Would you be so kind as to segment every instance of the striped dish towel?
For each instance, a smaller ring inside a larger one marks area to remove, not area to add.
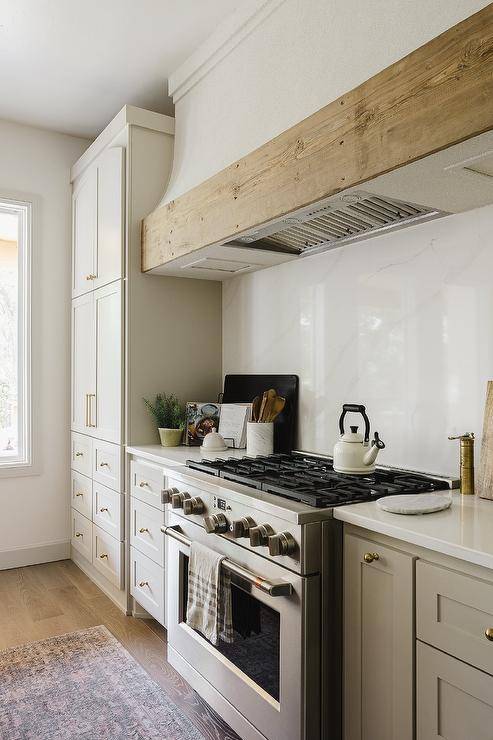
[[[224,556],[196,542],[192,542],[189,560],[188,576],[187,625],[203,634],[213,645],[217,645],[220,639],[228,643],[233,643],[232,609],[231,603],[231,582],[229,573],[220,567]]]

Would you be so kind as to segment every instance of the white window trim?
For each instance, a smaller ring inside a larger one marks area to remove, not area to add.
[[[32,384],[32,256],[33,216],[34,204],[32,200],[17,199],[0,193],[0,210],[4,212],[14,212],[19,214],[20,233],[19,244],[20,259],[19,263],[18,332],[19,399],[18,416],[22,426],[22,455],[16,458],[4,461],[0,460],[0,477],[9,477],[23,475],[33,475],[37,473],[34,463]]]

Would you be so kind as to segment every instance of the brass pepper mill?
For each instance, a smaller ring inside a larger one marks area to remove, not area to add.
[[[459,436],[449,436],[448,440],[460,440],[460,493],[466,495],[474,495],[474,433],[469,432]]]

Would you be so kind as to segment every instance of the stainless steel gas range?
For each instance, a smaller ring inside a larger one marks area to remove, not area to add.
[[[400,471],[380,469],[368,477],[340,475],[333,471],[330,459],[296,453],[263,458],[189,462],[190,467],[170,470],[164,498],[169,504],[167,526],[163,527],[167,538],[167,620],[170,662],[243,738],[286,740],[337,740],[341,737],[342,527],[332,516],[333,506],[376,498],[389,494],[436,490],[447,487],[444,480]],[[225,555],[222,566],[230,571],[232,583],[234,643],[215,646],[185,624],[189,546],[196,540]]]

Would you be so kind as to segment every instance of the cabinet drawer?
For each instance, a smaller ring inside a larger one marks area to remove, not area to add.
[[[145,609],[161,624],[165,627],[165,598],[164,569],[148,558],[133,547],[130,547],[130,566],[131,570],[130,579],[130,593],[141,606]]]
[[[122,464],[121,447],[118,445],[94,439],[93,442],[93,479],[98,482],[118,492],[121,492],[121,483],[123,479],[121,468]]]
[[[84,516],[74,509],[71,509],[71,543],[72,547],[82,554],[90,563],[92,560],[92,522]]]
[[[130,544],[144,554],[161,566],[164,566],[165,537],[160,528],[165,524],[165,513],[154,508],[131,496],[130,503]]]
[[[164,470],[158,466],[138,460],[132,460],[131,465],[131,495],[135,498],[159,509],[164,510],[165,506],[162,502],[162,491],[165,487],[165,479]]]
[[[123,587],[124,543],[116,539],[96,525],[93,525],[93,557],[92,561],[95,568],[101,572],[108,580],[120,589]]]
[[[472,740],[490,740],[493,736],[493,677],[418,641],[417,646],[417,740],[464,740],[468,737]]]
[[[71,465],[72,469],[82,474],[90,477],[92,473],[92,439],[84,435],[72,433],[71,438]]]
[[[72,507],[89,519],[92,519],[92,480],[89,478],[77,472],[73,471],[71,473],[71,497]]]
[[[123,494],[118,493],[94,481],[93,486],[93,522],[110,534],[117,540],[123,540],[123,512],[124,514]]]
[[[493,584],[458,572],[424,562],[418,560],[416,572],[417,637],[422,640],[493,675],[493,642],[488,640],[485,635],[485,630],[493,627]]]

